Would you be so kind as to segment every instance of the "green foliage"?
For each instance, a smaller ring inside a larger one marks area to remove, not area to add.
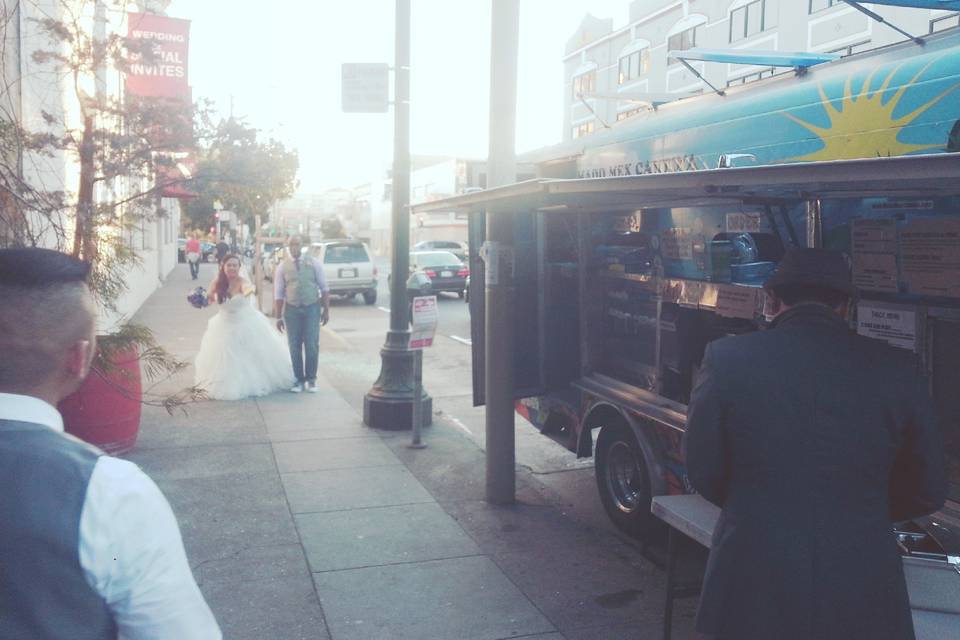
[[[218,199],[225,208],[238,214],[242,222],[252,223],[255,215],[264,215],[276,201],[292,196],[297,186],[298,156],[295,150],[289,150],[279,141],[272,139],[261,140],[258,131],[239,119],[232,118],[221,121],[210,128],[209,138],[200,141],[199,160],[194,179],[190,182],[190,189],[199,196],[188,203],[186,213],[193,227],[206,228],[213,224],[213,205]]]

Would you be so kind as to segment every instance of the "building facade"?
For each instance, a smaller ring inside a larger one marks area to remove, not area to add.
[[[103,0],[0,0],[2,58],[0,94],[0,124],[17,124],[30,134],[75,135],[83,129],[80,108],[80,95],[123,97],[124,79],[121,74],[104,69],[79,79],[79,87],[72,84],[70,74],[61,72],[33,56],[36,51],[51,50],[50,42],[37,25],[42,19],[75,20],[94,38],[102,39],[111,34],[127,34],[127,11],[153,10],[160,13],[168,2],[132,2],[127,6],[119,7]],[[133,315],[177,264],[177,233],[180,216],[179,199],[157,196],[151,197],[150,208],[160,212],[133,224],[116,224],[124,243],[138,258],[137,264],[126,273],[126,289],[115,302],[116,312],[103,311],[100,320],[101,330],[107,332]],[[80,172],[79,158],[69,152],[39,153],[17,146],[15,138],[4,137],[4,147],[0,152],[19,180],[42,192],[62,192],[68,206],[63,210],[70,213],[77,200]],[[121,201],[128,195],[149,190],[153,182],[131,177],[95,185],[93,200],[97,204]],[[69,213],[53,225],[37,216],[30,219],[40,245],[64,249],[63,237],[69,238],[73,221]],[[14,190],[3,184],[0,191]]]
[[[575,139],[647,111],[651,95],[669,94],[682,96],[711,90],[679,61],[668,57],[667,52],[698,47],[715,49],[801,51],[847,55],[904,40],[904,36],[839,0],[635,0],[629,4],[629,24],[615,28],[612,20],[586,16],[576,34],[568,40],[564,58],[565,76],[564,140]],[[870,4],[871,10],[913,35],[921,36],[960,25],[960,13],[955,11],[911,9]],[[714,87],[722,88],[745,84],[791,69],[689,61]]]

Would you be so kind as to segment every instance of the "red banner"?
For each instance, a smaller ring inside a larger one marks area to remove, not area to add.
[[[128,37],[131,41],[132,52],[126,76],[126,92],[132,96],[178,98],[189,100],[188,59],[190,21],[152,14],[128,13]],[[144,53],[141,47],[149,47],[152,53]]]

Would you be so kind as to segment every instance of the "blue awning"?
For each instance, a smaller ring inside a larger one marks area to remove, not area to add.
[[[764,66],[804,68],[819,64],[836,60],[840,58],[840,54],[743,49],[734,50],[725,49],[692,48],[687,50],[669,51],[668,56],[676,59],[693,60],[738,64]]]
[[[863,0],[867,4],[895,6],[910,8],[929,9],[960,10],[960,0]]]

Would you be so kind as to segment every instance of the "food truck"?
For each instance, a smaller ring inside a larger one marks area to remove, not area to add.
[[[688,403],[705,347],[712,339],[765,329],[763,284],[789,246],[830,247],[847,253],[858,294],[849,319],[852,330],[913,354],[913,363],[929,378],[949,466],[949,501],[934,516],[896,525],[904,557],[924,570],[925,608],[960,614],[960,325],[960,39],[956,30],[921,47],[896,45],[857,59],[827,63],[739,94],[706,95],[684,104],[661,106],[633,124],[536,154],[541,178],[417,206],[414,211],[457,210],[470,213],[470,247],[482,247],[487,216],[508,216],[512,224],[513,374],[516,409],[533,426],[580,457],[594,456],[599,497],[615,525],[641,539],[660,526],[650,513],[651,496],[692,492],[685,475],[681,448]],[[475,404],[484,403],[484,261],[471,254],[471,306]],[[916,591],[915,571],[909,570],[912,600]]]
[[[599,493],[608,514],[619,527],[640,538],[654,523],[648,508],[650,495],[686,491],[680,448],[688,398],[707,341],[764,327],[761,286],[788,246],[824,246],[842,250],[851,258],[860,300],[851,322],[860,332],[914,353],[932,382],[951,460],[952,499],[960,503],[960,405],[947,389],[960,388],[948,362],[960,354],[960,252],[955,243],[960,211],[953,204],[951,186],[940,184],[926,195],[894,174],[889,184],[851,184],[854,199],[816,191],[816,175],[833,170],[850,179],[865,166],[889,166],[881,162],[843,165],[850,158],[904,159],[904,173],[920,179],[928,158],[960,152],[960,28],[929,37],[921,47],[910,41],[832,62],[822,60],[749,87],[660,106],[611,130],[528,155],[524,160],[537,163],[540,179],[417,206],[416,211],[461,209],[470,212],[470,247],[483,246],[486,214],[506,208],[513,222],[516,355],[514,377],[518,413],[579,456],[595,456]],[[471,253],[471,306],[475,404],[483,404],[483,260]],[[687,180],[700,180],[718,191],[691,199]],[[748,187],[773,175],[794,189]],[[783,54],[792,65],[797,55]]]
[[[517,411],[539,430],[582,457],[593,455],[600,498],[615,524],[632,535],[644,538],[659,525],[649,512],[652,495],[691,493],[683,467],[682,444],[688,402],[706,344],[720,337],[765,329],[763,284],[789,245],[839,248],[849,255],[858,294],[849,319],[851,329],[910,353],[915,367],[928,375],[949,465],[949,500],[935,515],[896,525],[914,607],[948,617],[960,614],[960,365],[960,154],[953,153],[723,169],[598,179],[538,179],[421,206],[451,206],[470,212],[472,224],[488,216],[508,216],[513,225],[513,370]],[[475,402],[483,403],[483,298],[484,264],[476,260],[471,294]],[[959,615],[944,625],[960,629]]]

